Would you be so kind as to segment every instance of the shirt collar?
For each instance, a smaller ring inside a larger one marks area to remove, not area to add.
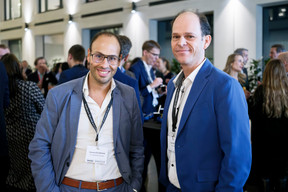
[[[205,63],[206,59],[206,57],[197,67],[194,71],[190,73],[188,77],[187,78],[186,77],[184,81],[190,80],[192,82],[195,80],[196,76],[203,65]],[[181,70],[173,81],[175,88],[178,84],[179,85],[178,77],[179,78],[181,78],[182,75],[184,75],[183,70]]]
[[[145,68],[149,70],[147,71],[150,71],[152,67],[152,65],[148,65],[144,60],[142,60]]]
[[[88,76],[89,78],[90,71],[89,71],[84,80],[83,88],[83,92],[85,96],[85,97],[89,95],[88,80]],[[115,89],[116,85],[113,77],[111,80],[112,81],[110,90],[109,90],[107,94],[111,94],[114,89]]]

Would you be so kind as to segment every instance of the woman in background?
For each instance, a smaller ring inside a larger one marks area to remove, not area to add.
[[[9,156],[10,160],[10,168],[6,183],[8,186],[10,192],[28,192],[36,191],[30,167],[31,162],[28,158],[28,146],[34,135],[36,124],[44,107],[44,97],[36,83],[24,80],[21,72],[19,60],[12,54],[6,54],[1,59],[6,69],[9,81],[10,103],[9,107],[5,111],[5,116],[7,136]]]
[[[252,158],[253,156],[252,167],[250,177],[254,178],[259,187],[259,191],[274,191],[281,192],[287,191],[287,182],[288,144],[288,81],[283,63],[278,59],[273,59],[268,62],[264,71],[262,84],[257,87],[254,94],[249,101],[249,114],[251,121],[252,147]]]
[[[158,69],[163,75],[163,84],[167,85],[170,80],[171,79],[175,76],[174,75],[170,70],[170,66],[169,62],[166,58],[162,57],[160,57],[157,62],[158,62]]]
[[[246,99],[248,99],[250,96],[250,92],[246,90],[245,83],[246,76],[243,72],[242,74],[242,70],[244,66],[243,59],[242,55],[236,53],[229,55],[227,59],[225,67],[223,70],[225,72],[234,78],[240,83],[243,88]]]

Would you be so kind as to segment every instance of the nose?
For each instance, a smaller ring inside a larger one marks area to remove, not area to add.
[[[181,36],[179,40],[178,45],[182,46],[186,45],[186,38],[185,40],[184,36]]]

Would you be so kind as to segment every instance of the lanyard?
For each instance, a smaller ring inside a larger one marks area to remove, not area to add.
[[[176,91],[173,104],[172,113],[172,132],[174,132],[175,134],[177,122],[178,119],[179,107],[177,107],[178,100],[179,98],[179,94],[184,78],[184,73],[182,72],[179,76],[175,84],[176,86]]]
[[[95,129],[96,133],[96,138],[95,140],[97,145],[99,134],[103,126],[103,125],[105,122],[109,112],[112,105],[113,98],[113,94],[111,94],[111,99],[108,105],[103,118],[102,121],[101,125],[99,129],[99,133],[97,130],[97,128],[92,116],[92,115],[87,102],[84,96],[84,94],[82,91],[82,97],[84,105],[84,107],[90,122],[94,129]]]

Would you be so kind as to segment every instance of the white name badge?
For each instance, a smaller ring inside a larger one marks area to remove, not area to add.
[[[108,150],[104,148],[100,148],[96,146],[87,146],[85,161],[87,163],[105,164],[107,163],[108,155]]]
[[[169,136],[168,134],[168,150],[171,152],[175,152],[175,143],[176,137],[174,136]]]

